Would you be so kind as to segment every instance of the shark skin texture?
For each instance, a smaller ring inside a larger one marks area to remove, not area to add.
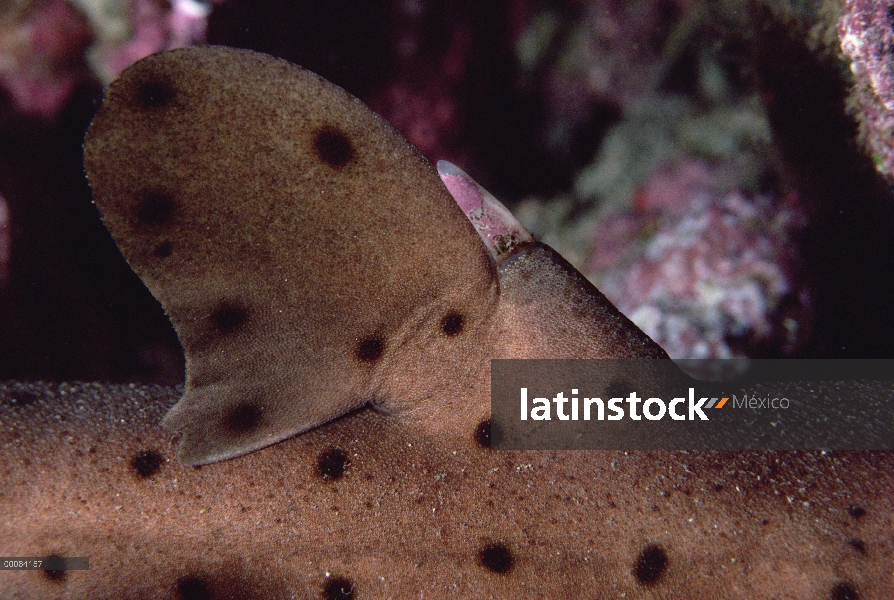
[[[157,422],[183,390],[163,387],[17,384],[0,388],[4,406],[0,428],[1,515],[0,546],[8,556],[90,556],[90,571],[0,571],[0,598],[574,598],[891,598],[891,453],[494,451],[476,427],[456,446],[423,435],[370,408],[238,458],[196,468],[177,462],[171,436]]]
[[[0,547],[5,556],[88,556],[89,571],[0,571],[0,599],[13,598],[642,598],[892,598],[892,456],[884,452],[725,452],[497,451],[490,448],[489,361],[493,358],[663,357],[667,356],[554,251],[527,238],[488,194],[452,165],[438,166],[461,211],[431,166],[394,131],[348,94],[298,67],[254,52],[210,47],[163,53],[139,62],[114,83],[85,143],[85,164],[97,205],[124,255],[164,306],[184,345],[187,361],[186,387],[8,383],[0,385]]]

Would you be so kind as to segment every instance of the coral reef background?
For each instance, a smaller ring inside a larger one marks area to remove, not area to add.
[[[0,378],[178,382],[183,376],[178,342],[162,311],[122,259],[92,205],[81,163],[83,134],[102,98],[102,87],[136,59],[159,50],[203,42],[251,48],[296,62],[343,86],[389,120],[429,158],[455,161],[510,206],[537,237],[559,250],[674,357],[772,356],[817,357],[894,357],[894,235],[891,44],[894,13],[870,1],[721,0],[497,0],[485,3],[460,0],[383,0],[312,2],[305,0],[14,0],[0,7],[0,351]]]

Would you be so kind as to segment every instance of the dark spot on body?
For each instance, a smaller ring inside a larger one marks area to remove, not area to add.
[[[508,572],[513,568],[514,562],[514,558],[510,550],[504,544],[498,543],[492,543],[482,548],[479,552],[479,561],[482,566],[495,573],[503,574]]]
[[[346,469],[350,463],[349,459],[343,451],[337,448],[330,448],[325,451],[318,457],[317,466],[317,472],[324,481],[336,480],[342,477]]]
[[[14,390],[10,392],[8,400],[10,404],[21,407],[30,405],[37,400],[38,396],[36,393],[26,390]]]
[[[223,420],[223,426],[234,434],[245,434],[257,428],[260,424],[262,417],[262,409],[253,403],[244,403],[236,406],[227,411]]]
[[[855,538],[848,540],[848,544],[857,552],[862,555],[866,555],[866,549],[865,542],[860,539]]]
[[[207,585],[199,577],[187,576],[179,579],[176,584],[177,598],[181,600],[209,600],[211,597],[211,593]]]
[[[859,519],[863,517],[867,514],[865,509],[859,506],[854,505],[848,508],[848,514],[855,519]]]
[[[835,585],[830,595],[830,600],[859,600],[859,595],[855,588],[850,584],[842,582]]]
[[[163,456],[154,451],[143,451],[132,458],[130,462],[131,467],[140,478],[148,478],[158,473],[164,461]]]
[[[385,341],[380,337],[376,337],[372,338],[368,338],[361,341],[357,348],[356,353],[358,360],[365,362],[375,362],[380,358],[384,350]]]
[[[67,572],[64,570],[44,570],[43,573],[44,576],[47,580],[58,583],[62,583],[65,581]]]
[[[479,423],[475,430],[474,436],[475,440],[479,446],[486,449],[490,449],[492,441],[491,439],[492,429],[492,424],[490,419],[485,419]]]
[[[344,577],[340,577],[336,576],[329,579],[323,588],[323,597],[327,600],[346,600],[356,598],[354,584],[348,579]]]
[[[172,253],[173,248],[171,241],[165,241],[156,246],[153,252],[153,256],[163,259],[169,257]]]
[[[214,328],[221,334],[225,335],[234,331],[246,322],[248,316],[248,312],[240,303],[224,301],[211,313],[211,318]]]
[[[442,320],[441,325],[441,329],[444,334],[451,337],[458,335],[463,331],[464,325],[464,316],[455,312],[450,312]]]
[[[146,194],[140,203],[137,209],[137,218],[141,225],[153,227],[163,225],[168,222],[175,209],[175,203],[171,196],[165,193],[154,191]]]
[[[41,572],[46,580],[56,583],[64,583],[67,577],[67,571],[60,569],[46,569]],[[59,555],[55,554],[47,555],[47,558],[59,558]]]
[[[668,558],[664,549],[658,545],[648,545],[638,556],[634,564],[633,573],[638,583],[644,586],[652,586],[658,583],[666,571],[668,566]]]
[[[145,109],[159,109],[167,106],[173,101],[175,93],[173,86],[166,78],[160,77],[148,78],[138,84],[136,88],[136,101],[138,105]]]
[[[314,147],[320,159],[326,163],[333,167],[340,168],[349,163],[354,158],[354,148],[348,137],[340,130],[334,127],[328,126],[316,132],[314,140]]]

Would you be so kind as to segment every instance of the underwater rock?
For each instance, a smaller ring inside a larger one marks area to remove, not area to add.
[[[0,12],[0,84],[20,112],[39,117],[51,117],[61,110],[85,70],[82,59],[83,52],[93,38],[89,24],[69,3],[61,0],[55,0],[48,3],[34,3],[29,7],[10,6]]]
[[[670,172],[661,169],[635,199],[635,210],[606,218],[593,232],[594,248],[588,271],[606,296],[675,358],[720,358],[762,355],[790,355],[803,343],[809,320],[810,295],[802,277],[795,238],[806,224],[806,217],[794,191],[780,200],[768,192],[756,193],[736,189],[720,192],[709,185],[710,169],[697,161],[687,161]]]
[[[90,49],[88,59],[92,70],[106,85],[116,78],[123,70],[138,60],[158,51],[190,46],[205,41],[207,21],[214,4],[220,4],[223,0],[173,0],[169,2],[159,2],[155,0],[118,0],[114,2],[99,2],[95,0],[73,0],[88,17],[96,33],[96,41]]]
[[[17,110],[27,115],[46,119],[54,117],[62,110],[78,83],[90,77],[90,72],[107,85],[127,67],[143,57],[161,50],[187,46],[204,41],[207,19],[211,12],[211,4],[197,0],[175,0],[169,3],[156,0],[115,0],[111,2],[92,0],[55,0],[44,2],[31,0],[21,3],[11,3],[0,10],[0,84],[9,95]]]
[[[894,176],[894,61],[891,56],[894,45],[894,9],[890,4],[865,0],[848,0],[838,22],[838,29],[842,52],[852,61],[850,66],[854,81],[849,104],[859,123],[859,135],[878,170],[891,181]]]

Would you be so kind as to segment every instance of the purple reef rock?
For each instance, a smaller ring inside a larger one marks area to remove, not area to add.
[[[0,15],[0,85],[20,112],[35,117],[51,117],[61,110],[78,81],[86,71],[83,62],[83,53],[94,37],[86,19],[67,2],[56,0],[51,2],[37,3],[29,7],[14,9],[9,8]]]
[[[108,85],[126,68],[138,60],[155,52],[200,43],[205,40],[206,24],[212,4],[195,0],[112,0],[106,3],[87,0],[27,0],[5,6],[0,3],[0,83],[17,111],[23,114],[44,119],[53,118],[63,109],[76,85],[92,75]]]
[[[604,218],[594,232],[592,257],[586,269],[606,296],[667,351],[672,358],[720,358],[761,355],[788,355],[798,348],[807,327],[810,298],[806,287],[799,279],[799,258],[794,238],[807,222],[794,191],[784,198],[738,189],[723,191],[711,187],[709,167],[691,159],[660,169],[634,199],[634,210]]]
[[[850,59],[854,82],[850,103],[850,107],[859,121],[861,141],[870,154],[878,170],[890,179],[894,179],[894,5],[876,0],[847,0],[838,23],[838,30],[842,52]]]

